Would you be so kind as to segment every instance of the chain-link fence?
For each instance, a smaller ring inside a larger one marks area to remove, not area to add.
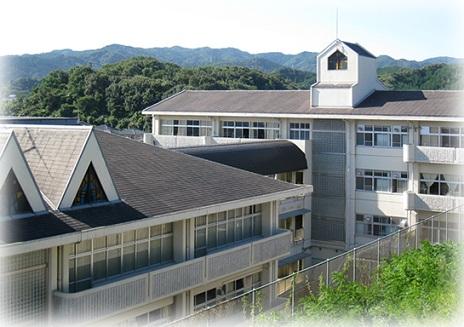
[[[317,295],[320,285],[331,285],[334,273],[343,273],[348,280],[360,282],[367,285],[377,277],[378,267],[384,261],[405,251],[419,248],[423,241],[438,243],[449,241],[461,242],[463,234],[461,221],[464,213],[464,205],[424,219],[413,225],[353,249],[287,276],[248,291],[224,301],[198,311],[181,319],[170,322],[168,326],[183,326],[219,324],[224,325],[231,325],[250,324],[257,316],[262,322],[263,314],[271,316],[278,313],[280,317],[287,315],[289,320],[294,315],[296,306],[302,298],[312,295]]]

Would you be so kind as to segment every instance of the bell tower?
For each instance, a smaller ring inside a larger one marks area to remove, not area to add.
[[[315,108],[353,108],[368,96],[376,90],[383,90],[384,86],[377,78],[377,70],[376,57],[360,45],[343,41],[336,39],[317,56],[317,82],[311,86],[311,106]]]

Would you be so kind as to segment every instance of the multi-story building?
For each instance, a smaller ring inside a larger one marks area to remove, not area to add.
[[[168,147],[180,147],[261,141],[272,139],[284,139],[294,143],[307,155],[307,169],[303,170],[303,182],[315,186],[308,205],[312,212],[304,214],[303,226],[310,231],[310,249],[314,259],[324,259],[346,249],[387,234],[436,212],[455,207],[464,201],[464,175],[461,168],[464,163],[464,114],[461,107],[464,93],[460,91],[387,91],[377,79],[376,58],[361,45],[335,40],[317,56],[317,80],[310,90],[261,91],[239,90],[228,91],[218,90],[185,90],[147,108],[142,113],[152,117],[152,133],[145,135],[145,142]]]
[[[157,323],[186,315],[215,302],[228,298],[253,287],[277,279],[279,259],[290,255],[292,233],[279,227],[279,202],[286,198],[303,197],[312,190],[310,186],[291,184],[173,151],[159,148],[93,129],[89,126],[28,125],[0,125],[0,311],[3,323],[58,324],[82,323],[117,324],[123,325]],[[270,291],[265,298],[272,299],[277,293]]]

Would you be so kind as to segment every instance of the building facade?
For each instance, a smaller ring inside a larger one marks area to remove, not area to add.
[[[306,230],[310,229],[310,238],[304,241],[312,255],[312,262],[318,261],[416,222],[417,220],[463,203],[464,179],[463,169],[464,159],[464,116],[460,106],[464,95],[462,91],[387,91],[378,80],[375,56],[357,44],[336,40],[317,56],[317,80],[310,90],[282,91],[183,91],[145,109],[142,113],[152,118],[152,133],[145,135],[145,142],[170,148],[192,146],[252,142],[274,139],[283,139],[294,143],[306,154],[308,167],[304,172],[304,184],[313,184],[314,190],[305,206],[312,211],[306,214],[303,224]]]
[[[292,234],[278,226],[279,201],[293,197],[303,197],[311,191],[311,187],[286,183],[184,154],[151,146],[97,130],[89,126],[23,125],[1,125],[0,132],[0,312],[5,324],[88,324],[133,325],[160,324],[183,316],[277,278],[278,260],[290,254]],[[271,301],[278,293],[271,291],[265,296]]]

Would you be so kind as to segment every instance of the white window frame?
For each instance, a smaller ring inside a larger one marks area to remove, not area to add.
[[[408,126],[386,125],[359,124],[358,124],[356,134],[356,142],[357,146],[378,147],[385,148],[401,148],[403,145],[408,143]],[[388,137],[388,145],[379,145],[375,143],[380,135],[384,135]],[[370,135],[371,140],[366,142],[366,135]],[[361,145],[358,138],[362,135],[363,141]],[[395,136],[399,136],[399,142],[394,141]]]
[[[302,140],[310,140],[311,136],[310,122],[304,122],[290,121],[288,125],[288,133],[289,139]]]
[[[190,119],[160,119],[160,135],[187,136],[211,136],[212,134],[212,120]],[[193,131],[193,129],[198,129],[198,134],[190,132],[190,135],[188,130]]]
[[[464,148],[464,128],[455,127],[449,126],[439,126],[441,127],[433,126],[421,126],[419,134],[419,142],[420,146],[444,147],[459,148]],[[452,138],[456,138],[456,146],[451,146],[451,140],[449,140],[447,145],[443,142],[445,137]],[[431,141],[432,137],[436,137],[436,145],[431,145]],[[424,141],[425,137],[429,139],[428,143]]]
[[[361,236],[366,235],[370,236],[379,237],[385,236],[398,230],[406,226],[407,222],[407,218],[376,215],[364,214],[356,214],[356,235]]]
[[[238,138],[261,139],[280,139],[280,122],[276,121],[263,121],[231,120],[222,120],[221,123],[221,137],[232,138]],[[263,131],[264,137],[260,138],[259,135],[261,129]],[[247,137],[244,136],[245,132],[243,131],[247,131]]]
[[[420,173],[419,178],[419,193],[424,194],[440,196],[449,196],[464,197],[464,176],[446,174],[432,173]],[[450,195],[450,184],[452,184],[457,188],[457,192],[453,192]],[[437,193],[431,193],[431,187],[436,184],[437,188]],[[442,190],[446,187],[447,190],[445,194]]]
[[[376,192],[381,193],[389,193],[398,194],[402,193],[408,189],[408,173],[404,171],[403,172],[397,171],[386,171],[366,169],[356,169],[356,191]],[[388,181],[389,185],[387,191],[376,190],[377,181],[383,181]],[[398,184],[394,184],[399,182],[403,182],[405,184],[402,191],[398,191]],[[362,177],[363,181],[363,188],[358,188],[358,182]],[[370,190],[367,185],[371,184]],[[393,191],[396,187],[397,191]]]

